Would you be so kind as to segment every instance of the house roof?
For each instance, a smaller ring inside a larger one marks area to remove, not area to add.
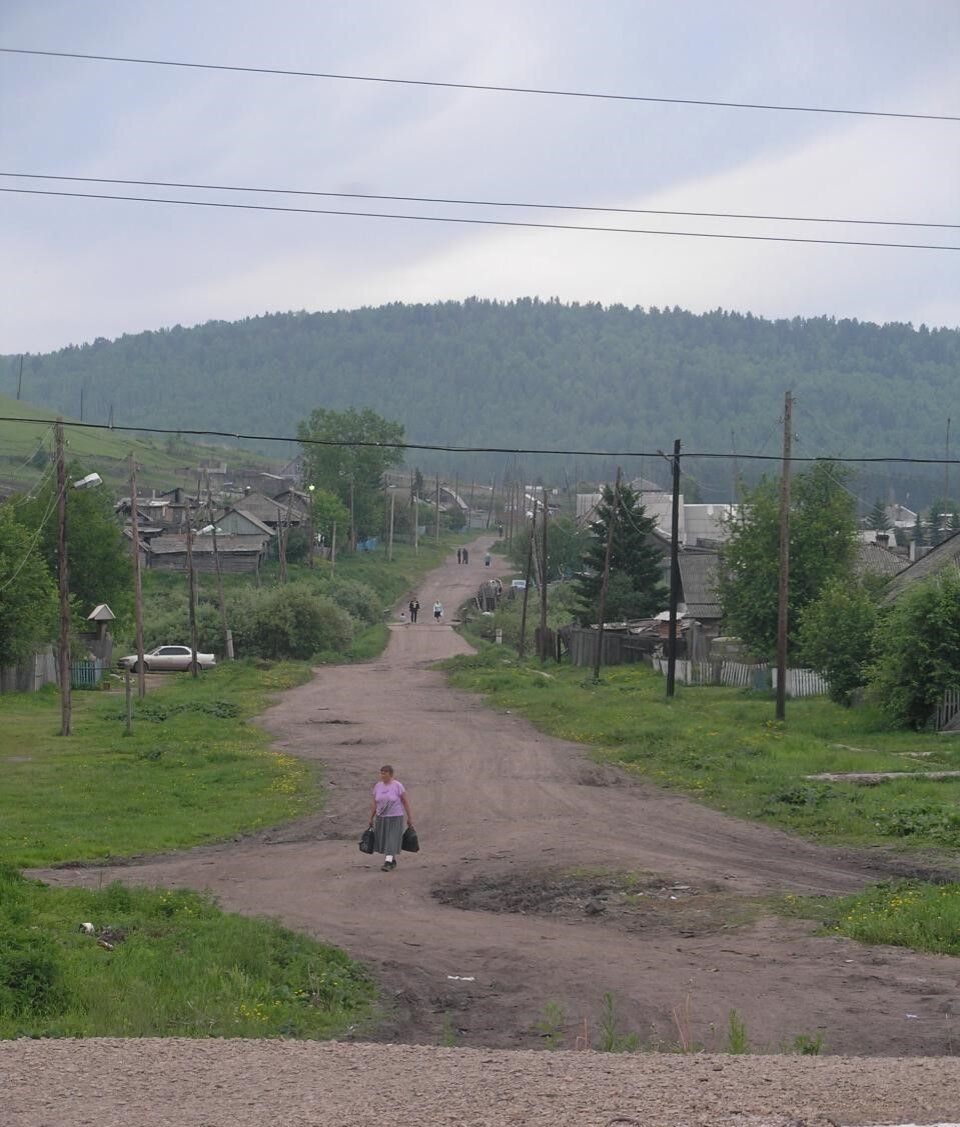
[[[111,621],[115,619],[115,615],[107,604],[99,604],[94,609],[87,617],[87,621]]]
[[[723,616],[716,589],[716,580],[719,557],[716,552],[696,551],[684,551],[677,554],[683,591],[683,599],[689,615],[695,618],[717,619]]]
[[[217,536],[217,552],[226,554],[259,553],[263,548],[266,538],[260,534],[254,535],[233,535]],[[170,535],[154,538],[145,549],[152,555],[160,555],[186,553],[186,535]],[[194,535],[192,549],[193,553],[207,555],[213,553],[213,537]]]
[[[261,493],[252,491],[241,499],[235,508],[242,511],[247,515],[254,515],[261,521],[277,523],[284,518],[286,510],[283,505]]]
[[[221,520],[232,511],[246,520],[260,532],[271,537],[274,535],[274,530],[272,529],[256,516],[245,509],[238,506],[235,506],[230,509],[226,510],[223,515],[217,519]]]
[[[885,547],[871,542],[861,542],[857,544],[858,551],[854,566],[854,571],[858,578],[868,575],[877,575],[886,578],[895,576],[910,566],[909,560]]]
[[[888,586],[884,599],[885,604],[892,604],[913,584],[936,576],[947,569],[960,573],[960,532],[953,534],[922,557],[898,573]]]

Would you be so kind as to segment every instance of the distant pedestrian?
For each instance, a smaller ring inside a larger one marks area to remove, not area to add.
[[[458,548],[457,551],[457,561],[458,565],[462,563],[462,549]]]
[[[408,608],[410,616],[410,622],[415,623],[417,622],[420,605],[416,595],[409,601]]]
[[[462,550],[462,560],[463,564],[468,564],[469,556],[468,550],[465,546]]]
[[[490,566],[492,558],[490,552],[486,552],[484,559],[484,566]]]
[[[413,830],[412,813],[403,783],[394,778],[393,766],[385,765],[380,769],[380,780],[375,784],[368,827],[374,829],[374,851],[386,855],[380,871],[392,871],[397,866],[397,857],[400,852],[404,829],[404,814],[408,826]]]
[[[438,622],[441,620],[443,613],[443,605],[438,599],[433,605],[433,613],[435,621]]]

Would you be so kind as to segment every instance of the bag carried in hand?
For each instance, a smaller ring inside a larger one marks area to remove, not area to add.
[[[420,847],[416,831],[411,826],[407,826],[402,837],[401,850],[411,852],[419,852]]]
[[[366,828],[363,832],[359,841],[359,849],[362,853],[371,854],[374,852],[375,840],[374,830],[371,828]]]

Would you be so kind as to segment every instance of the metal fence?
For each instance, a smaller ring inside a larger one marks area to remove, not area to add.
[[[77,661],[71,663],[71,687],[77,689],[95,689],[103,679],[106,669],[104,662],[98,658],[93,660]]]

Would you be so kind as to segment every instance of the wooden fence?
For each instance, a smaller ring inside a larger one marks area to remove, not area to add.
[[[676,680],[683,684],[699,686],[708,685],[723,685],[743,688],[764,689],[775,688],[777,683],[777,671],[766,663],[748,664],[729,661],[691,661],[677,659],[675,672]],[[815,671],[804,669],[787,669],[786,695],[794,698],[828,694],[829,689],[827,682]],[[654,668],[665,674],[667,670],[667,658],[654,657],[650,660]]]
[[[939,731],[955,731],[960,729],[960,690],[954,689],[945,693],[936,713],[935,728]]]

